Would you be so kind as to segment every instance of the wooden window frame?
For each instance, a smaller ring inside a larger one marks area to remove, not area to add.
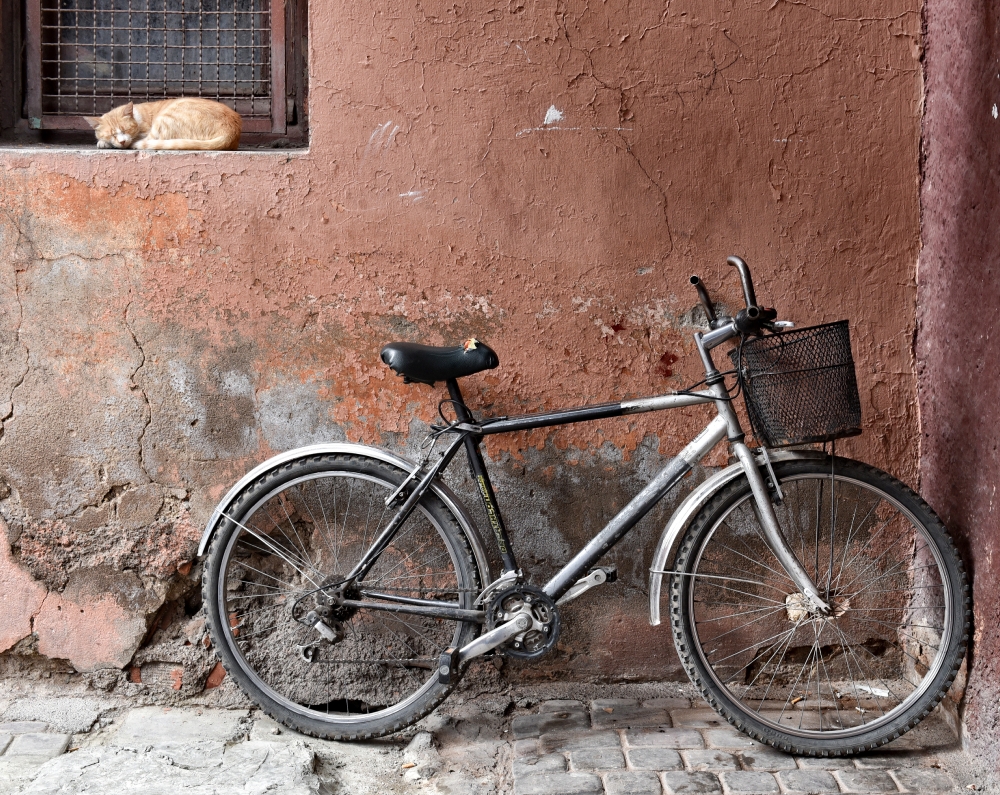
[[[55,143],[82,140],[81,132],[92,138],[93,132],[83,115],[47,114],[43,112],[42,83],[42,0],[0,0],[0,29],[7,32],[0,36],[0,138],[18,141],[50,141]],[[241,145],[305,145],[307,138],[307,17],[306,0],[270,0],[270,118],[243,118]],[[20,24],[6,25],[17,20]]]

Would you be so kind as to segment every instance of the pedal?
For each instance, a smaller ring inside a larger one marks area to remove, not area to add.
[[[592,570],[584,577],[580,579],[557,601],[556,605],[561,605],[578,597],[592,588],[605,583],[617,581],[617,569],[614,567],[599,567]]]
[[[438,683],[445,685],[449,685],[457,681],[457,677],[459,662],[459,649],[455,647],[450,647],[440,655],[438,669]]]

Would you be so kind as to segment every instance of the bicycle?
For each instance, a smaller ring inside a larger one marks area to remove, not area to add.
[[[206,528],[198,554],[208,553],[203,590],[212,642],[226,669],[252,700],[278,721],[307,734],[343,741],[398,732],[426,715],[450,693],[470,660],[488,654],[534,661],[553,648],[559,635],[561,605],[614,578],[615,570],[595,564],[718,443],[726,440],[737,462],[709,477],[683,501],[668,522],[653,555],[649,590],[651,623],[660,624],[662,596],[681,662],[710,705],[733,725],[758,741],[798,754],[836,756],[876,748],[912,728],[945,696],[964,657],[968,638],[969,596],[962,563],[940,520],[919,496],[884,471],[826,452],[825,443],[860,432],[860,406],[846,321],[797,330],[757,303],[748,266],[740,257],[729,257],[741,280],[745,306],[732,317],[718,317],[704,284],[692,276],[710,328],[693,334],[706,374],[701,387],[651,397],[510,417],[475,418],[463,399],[457,379],[498,366],[497,354],[476,339],[451,349],[396,342],[382,348],[382,359],[407,382],[445,382],[450,398],[438,404],[442,422],[431,426],[422,460],[415,463],[383,450],[356,444],[315,445],[283,453],[254,468],[223,497]],[[545,584],[534,584],[518,564],[479,446],[484,436],[702,404],[717,408],[714,419]],[[484,541],[463,505],[439,477],[463,447],[482,500],[503,569],[494,577]],[[759,449],[751,451],[732,402],[742,390]],[[733,368],[720,373],[711,351],[731,339]],[[781,446],[821,442],[824,449],[772,449]]]

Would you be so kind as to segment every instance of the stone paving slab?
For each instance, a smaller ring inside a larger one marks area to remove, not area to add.
[[[17,699],[5,709],[0,717],[5,721],[18,721],[41,722],[58,731],[74,734],[87,732],[93,727],[103,710],[107,709],[107,703],[98,698],[76,697],[31,697]]]
[[[29,733],[16,735],[6,750],[5,757],[40,757],[44,759],[52,758],[64,753],[70,744],[70,735],[62,734]]]
[[[212,710],[204,711],[193,708],[144,707],[131,710],[113,737],[112,744],[121,749],[142,752],[155,751],[168,757],[178,765],[195,768],[206,765],[206,760],[221,757],[226,745],[237,736],[241,729],[241,722],[249,717],[248,710]]]
[[[761,795],[780,792],[777,782],[772,774],[763,772],[736,771],[722,773],[721,778],[727,792],[744,794]]]
[[[9,721],[5,722],[0,722],[0,732],[11,734],[42,732],[47,730],[48,724],[42,721]]]
[[[704,772],[676,772],[670,771],[662,774],[662,779],[667,791],[671,795],[678,795],[691,793],[704,794],[722,793],[721,783],[715,774]]]
[[[23,788],[18,795],[61,795],[131,793],[146,795],[218,795],[222,793],[281,793],[285,795],[319,795],[321,783],[313,772],[315,757],[301,742],[285,745],[245,742],[231,747],[205,765],[188,768],[175,763],[168,756],[155,752],[139,752],[112,746],[85,749],[53,759],[42,767],[32,781]]]
[[[815,793],[835,793],[839,792],[838,784],[831,773],[824,770],[814,769],[810,770],[790,770],[780,771],[777,775],[786,792],[805,795]]]
[[[832,758],[797,757],[761,744],[732,728],[712,711],[670,701],[650,708],[650,701],[623,699],[597,699],[584,705],[563,702],[551,706],[548,720],[573,721],[562,725],[560,731],[514,742],[514,794],[549,795],[592,791],[608,795],[671,795],[675,793],[722,793],[726,795],[877,795],[883,793],[954,793],[961,790],[954,778],[936,767],[936,754],[912,750],[921,746],[918,737],[905,747],[856,757]],[[628,719],[643,720],[656,713],[666,718],[662,725],[630,726]],[[790,716],[806,725],[810,716],[799,711]],[[596,775],[604,788],[598,790],[594,779],[584,774]],[[589,713],[590,725],[585,725],[579,715]],[[618,713],[621,723],[611,717]]]
[[[625,740],[629,747],[657,747],[679,749],[696,749],[703,748],[705,743],[701,734],[695,730],[687,729],[671,728],[667,729],[648,729],[630,730],[625,733]]]
[[[604,778],[605,792],[609,795],[661,795],[662,789],[659,777],[651,771],[616,771],[607,774]]]
[[[859,770],[841,769],[834,773],[844,792],[849,793],[894,793],[898,791],[895,781],[888,773],[877,770]]]
[[[592,725],[596,728],[628,728],[651,727],[668,727],[672,725],[669,711],[666,706],[654,706],[647,703],[641,703],[636,699],[598,699],[593,702],[590,709]]]
[[[603,795],[604,787],[600,778],[594,774],[576,773],[540,773],[517,778],[514,783],[514,795]]]
[[[933,769],[910,768],[895,770],[890,773],[905,790],[918,793],[928,793],[949,792],[956,788],[952,778],[942,771]]]

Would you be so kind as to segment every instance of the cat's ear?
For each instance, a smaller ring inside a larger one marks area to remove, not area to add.
[[[129,116],[135,116],[134,111],[134,105],[131,101],[125,105],[122,110],[123,110],[124,115]]]
[[[89,117],[84,117],[85,121],[94,129],[96,130],[99,126],[102,120],[101,117],[91,117],[87,116]]]

